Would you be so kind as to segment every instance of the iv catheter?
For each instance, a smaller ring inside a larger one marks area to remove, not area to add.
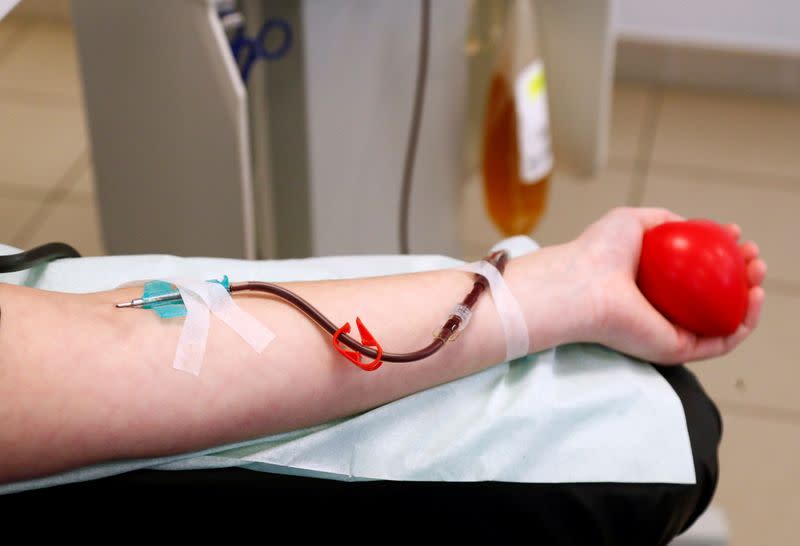
[[[412,362],[424,359],[434,354],[448,342],[456,339],[468,321],[473,308],[479,297],[489,286],[486,277],[476,274],[473,288],[455,308],[439,332],[434,332],[434,340],[427,346],[417,351],[406,353],[385,353],[358,318],[357,325],[362,338],[361,342],[348,335],[350,328],[349,322],[340,328],[303,298],[287,289],[273,283],[254,281],[230,283],[227,288],[231,294],[248,291],[270,294],[286,301],[294,306],[333,337],[334,347],[349,360],[363,369],[371,371],[380,366],[382,362]],[[137,308],[149,304],[182,300],[180,291],[148,297],[137,298],[130,301],[116,304],[116,308]],[[509,258],[507,251],[497,250],[484,259],[493,266],[502,274]],[[375,360],[369,363],[360,363],[360,354]],[[338,346],[337,341],[353,350],[348,351]]]

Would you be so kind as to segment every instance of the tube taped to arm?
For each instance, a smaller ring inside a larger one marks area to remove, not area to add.
[[[179,291],[186,309],[186,320],[179,339],[173,364],[176,369],[199,375],[204,356],[210,324],[210,312],[215,315],[235,332],[259,354],[274,340],[275,334],[251,315],[242,310],[235,302],[225,287],[218,283],[184,279],[169,280]]]
[[[487,279],[492,297],[503,328],[506,340],[506,360],[512,360],[529,354],[530,344],[527,325],[521,307],[509,288],[502,275],[493,265],[486,261],[479,261],[464,266],[458,269],[478,274]]]

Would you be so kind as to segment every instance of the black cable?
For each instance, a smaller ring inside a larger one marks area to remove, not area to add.
[[[36,247],[30,250],[10,255],[0,256],[0,273],[6,273],[28,269],[44,263],[63,258],[79,258],[80,254],[71,246],[64,243],[56,242],[52,242]]]
[[[411,127],[409,133],[405,159],[401,194],[399,234],[400,238],[400,250],[402,254],[409,254],[409,216],[411,187],[422,113],[427,75],[427,68],[429,56],[430,26],[430,0],[421,0],[421,13],[419,53],[415,94],[412,112]]]

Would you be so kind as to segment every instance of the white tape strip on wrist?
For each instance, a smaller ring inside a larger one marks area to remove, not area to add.
[[[511,360],[529,354],[530,342],[526,322],[521,308],[498,269],[485,260],[468,264],[458,269],[460,270],[475,273],[487,279],[496,310],[499,316],[506,340],[506,360]]]

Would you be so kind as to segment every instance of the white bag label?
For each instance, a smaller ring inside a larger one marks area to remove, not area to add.
[[[522,70],[516,80],[515,87],[515,100],[517,119],[517,137],[519,149],[520,165],[519,170],[521,181],[530,184],[540,181],[550,172],[553,166],[553,159],[550,136],[548,107],[544,73],[544,67],[542,61],[538,60],[532,63]]]

